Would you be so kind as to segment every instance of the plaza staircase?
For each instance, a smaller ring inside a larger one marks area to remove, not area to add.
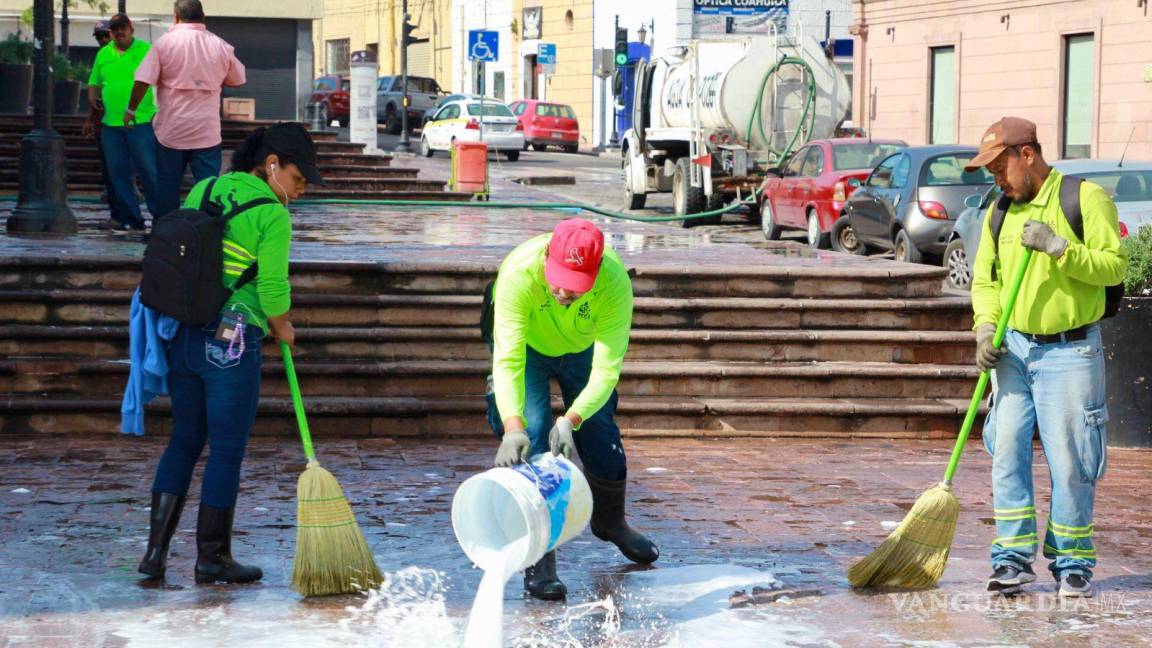
[[[308,187],[307,198],[337,199],[471,200],[471,194],[445,191],[445,182],[418,178],[419,169],[393,166],[391,155],[365,153],[363,144],[337,141],[337,133],[330,131],[313,131],[312,136],[318,148],[318,167],[327,182],[323,187]],[[81,135],[83,117],[54,117],[54,128],[65,140],[68,191],[71,196],[84,195],[98,196],[104,189],[97,150],[94,142]],[[21,140],[32,127],[32,117],[0,114],[0,194],[16,194],[19,189],[19,161]],[[225,168],[229,165],[232,151],[252,129],[276,123],[223,120],[222,129]]]
[[[977,375],[971,361],[973,341],[969,300],[941,291],[942,269],[877,260],[872,264],[802,268],[772,267],[633,268],[635,299],[634,332],[620,385],[619,423],[630,436],[727,436],[937,438],[956,434]],[[292,264],[293,316],[298,336],[298,369],[314,432],[319,436],[488,436],[484,415],[488,352],[477,331],[482,288],[495,272],[495,266],[316,261]],[[138,258],[0,258],[0,433],[117,433],[120,397],[127,375],[127,305],[138,280]],[[276,345],[267,342],[257,434],[295,435],[291,401]],[[149,408],[149,433],[165,434],[170,424],[167,399],[159,399]]]

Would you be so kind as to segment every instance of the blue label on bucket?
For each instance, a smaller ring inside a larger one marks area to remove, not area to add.
[[[550,536],[547,550],[553,549],[562,532],[567,513],[571,480],[571,467],[552,458],[537,457],[533,462],[517,464],[511,467],[534,484],[544,499],[549,512],[550,524]]]

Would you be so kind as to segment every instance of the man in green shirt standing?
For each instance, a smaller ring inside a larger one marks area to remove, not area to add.
[[[1093,539],[1093,511],[1096,482],[1105,473],[1107,417],[1103,355],[1098,321],[1105,311],[1105,287],[1122,282],[1128,262],[1120,244],[1117,209],[1103,188],[1087,181],[1079,184],[1078,193],[1082,216],[1082,238],[1073,228],[1060,202],[1060,185],[1080,179],[1064,177],[1045,162],[1032,121],[1006,116],[988,129],[966,171],[987,167],[1010,202],[997,241],[993,241],[992,206],[986,216],[974,266],[972,296],[979,368],[992,371],[993,401],[984,429],[985,444],[993,458],[993,504],[997,535],[991,547],[992,572],[987,590],[1011,595],[1036,578],[1031,566],[1039,547],[1032,479],[1033,435],[1037,427],[1052,480],[1051,510],[1043,540],[1043,551],[1062,597],[1092,596],[1091,576],[1097,560]],[[1023,263],[1024,247],[1034,251],[1001,348],[991,343],[1007,296],[1003,283]]]
[[[135,111],[136,126],[126,127],[124,118],[134,82],[135,71],[151,47],[147,42],[134,38],[134,29],[131,20],[125,14],[116,14],[109,21],[112,41],[99,50],[94,61],[88,89],[89,101],[94,111],[103,111],[101,142],[115,197],[122,207],[121,216],[127,221],[113,226],[113,231],[145,230],[145,222],[140,211],[134,175],[138,175],[148,209],[154,220],[161,215],[156,210],[156,145],[151,122],[156,110],[150,91]]]
[[[617,401],[615,389],[629,341],[633,306],[631,281],[621,260],[611,248],[605,248],[603,233],[587,220],[573,219],[560,222],[552,233],[535,237],[517,247],[502,262],[494,288],[493,363],[488,418],[501,443],[495,458],[496,466],[508,466],[547,450],[570,457],[577,450],[593,495],[592,530],[596,537],[614,543],[630,561],[648,564],[660,556],[656,544],[629,526],[625,520],[626,461],[619,428],[613,419]],[[524,587],[532,597],[548,600],[564,598],[567,589],[557,577],[554,550],[525,572]],[[566,411],[559,418],[552,419],[550,379],[557,379]]]

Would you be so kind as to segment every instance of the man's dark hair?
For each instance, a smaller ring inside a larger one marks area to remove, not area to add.
[[[205,16],[202,4],[199,0],[176,0],[174,7],[176,15],[184,22],[204,22]]]

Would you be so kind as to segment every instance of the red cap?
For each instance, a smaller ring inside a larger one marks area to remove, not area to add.
[[[559,222],[555,228],[549,245],[545,268],[545,277],[550,284],[574,292],[588,292],[594,285],[601,263],[604,247],[604,235],[593,223],[583,219],[570,219]]]

